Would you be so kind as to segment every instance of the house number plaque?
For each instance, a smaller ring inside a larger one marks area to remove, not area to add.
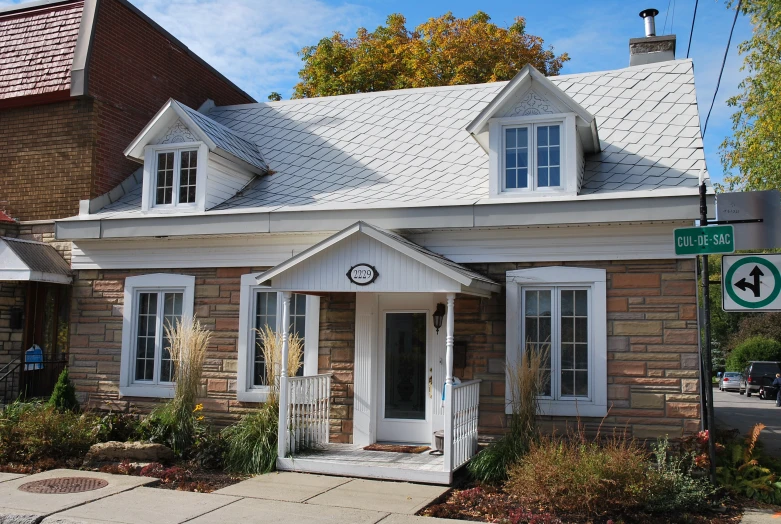
[[[351,267],[347,274],[348,279],[353,283],[360,286],[365,286],[374,282],[379,275],[375,267],[368,264],[358,264],[352,267]]]

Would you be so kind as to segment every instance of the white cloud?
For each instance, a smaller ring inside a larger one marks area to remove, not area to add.
[[[304,46],[314,44],[337,29],[351,36],[364,21],[375,18],[369,8],[346,3],[329,5],[320,0],[288,0],[284,1],[256,0],[130,0],[140,9],[214,67],[261,102],[272,91],[281,92],[285,98],[289,97],[302,63],[297,53]]]

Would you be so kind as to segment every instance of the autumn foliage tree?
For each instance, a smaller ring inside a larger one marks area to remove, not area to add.
[[[371,32],[361,27],[354,38],[346,38],[338,32],[314,45],[306,47],[300,52],[304,65],[299,74],[302,81],[295,86],[293,98],[317,97],[407,88],[482,83],[511,79],[524,65],[530,64],[546,75],[556,75],[569,58],[566,53],[557,56],[551,47],[546,47],[542,38],[525,33],[525,19],[519,16],[509,28],[503,28],[494,24],[486,13],[479,11],[470,18],[456,18],[450,13],[431,19],[410,31],[402,14],[391,14],[385,24]]]
[[[739,45],[739,50],[744,56],[743,70],[748,71],[748,77],[740,83],[741,92],[728,100],[728,105],[738,108],[732,117],[734,134],[721,145],[722,161],[726,172],[731,174],[724,179],[729,188],[741,188],[750,190],[781,189],[781,2],[777,0],[745,0],[740,4],[741,13],[749,16],[754,27],[753,36]]]

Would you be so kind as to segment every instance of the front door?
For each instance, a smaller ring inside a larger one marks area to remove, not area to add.
[[[423,295],[392,295],[380,297],[380,308],[378,380],[378,393],[379,405],[377,425],[377,441],[427,443],[431,441],[431,410],[430,385],[431,378],[429,350],[431,335],[431,299]]]

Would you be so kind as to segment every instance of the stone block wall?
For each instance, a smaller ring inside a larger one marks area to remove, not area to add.
[[[607,270],[608,386],[609,415],[603,420],[582,419],[587,431],[593,432],[601,423],[603,432],[627,428],[634,437],[644,438],[667,434],[673,437],[699,430],[698,358],[696,316],[696,287],[693,260],[664,260],[656,261],[580,263],[567,264],[582,267],[600,267]],[[119,271],[79,271],[74,286],[71,333],[71,375],[82,398],[94,407],[148,412],[159,402],[153,399],[118,397],[118,382],[121,348],[124,278],[132,275],[173,271],[169,270]],[[195,313],[214,334],[208,353],[203,389],[205,411],[214,422],[223,426],[256,405],[236,401],[240,275],[263,268],[221,268],[177,271],[196,276]],[[481,378],[480,434],[501,434],[507,424],[504,395],[505,385],[505,293],[488,298],[457,296],[455,338],[467,348],[466,367],[454,371],[462,379]],[[354,375],[355,293],[332,293],[321,296],[319,354],[319,372],[333,372],[331,441],[350,442],[352,437]],[[531,265],[513,264],[493,264],[473,267],[502,282],[506,271]],[[563,417],[546,417],[542,422],[544,427],[560,431],[577,420]]]
[[[601,424],[603,433],[627,429],[634,437],[647,439],[668,434],[671,438],[698,431],[700,423],[696,295],[694,260],[647,260],[641,261],[474,265],[473,267],[499,281],[504,281],[506,271],[536,266],[566,265],[580,267],[603,268],[607,271],[608,396],[609,414],[605,419],[581,419],[588,433],[595,433]],[[480,435],[501,434],[506,426],[504,391],[505,335],[505,292],[487,299],[459,295],[456,301],[455,341],[467,344],[467,364],[464,370],[454,370],[466,379],[481,378]],[[577,419],[564,417],[544,417],[543,427],[560,432],[576,425]]]
[[[70,374],[82,402],[94,408],[147,413],[162,401],[156,399],[129,397],[119,398],[119,374],[120,370],[125,277],[154,273],[178,273],[196,276],[194,310],[196,316],[213,334],[207,354],[201,395],[205,413],[213,423],[222,426],[229,424],[242,414],[257,407],[255,403],[236,401],[238,364],[238,339],[241,274],[260,271],[264,268],[214,268],[208,269],[119,271],[115,270],[79,270],[74,283],[71,328]],[[352,435],[353,376],[355,316],[355,295],[351,293],[335,293],[321,297],[319,353],[319,372],[333,372],[331,437],[334,442],[349,442]]]

